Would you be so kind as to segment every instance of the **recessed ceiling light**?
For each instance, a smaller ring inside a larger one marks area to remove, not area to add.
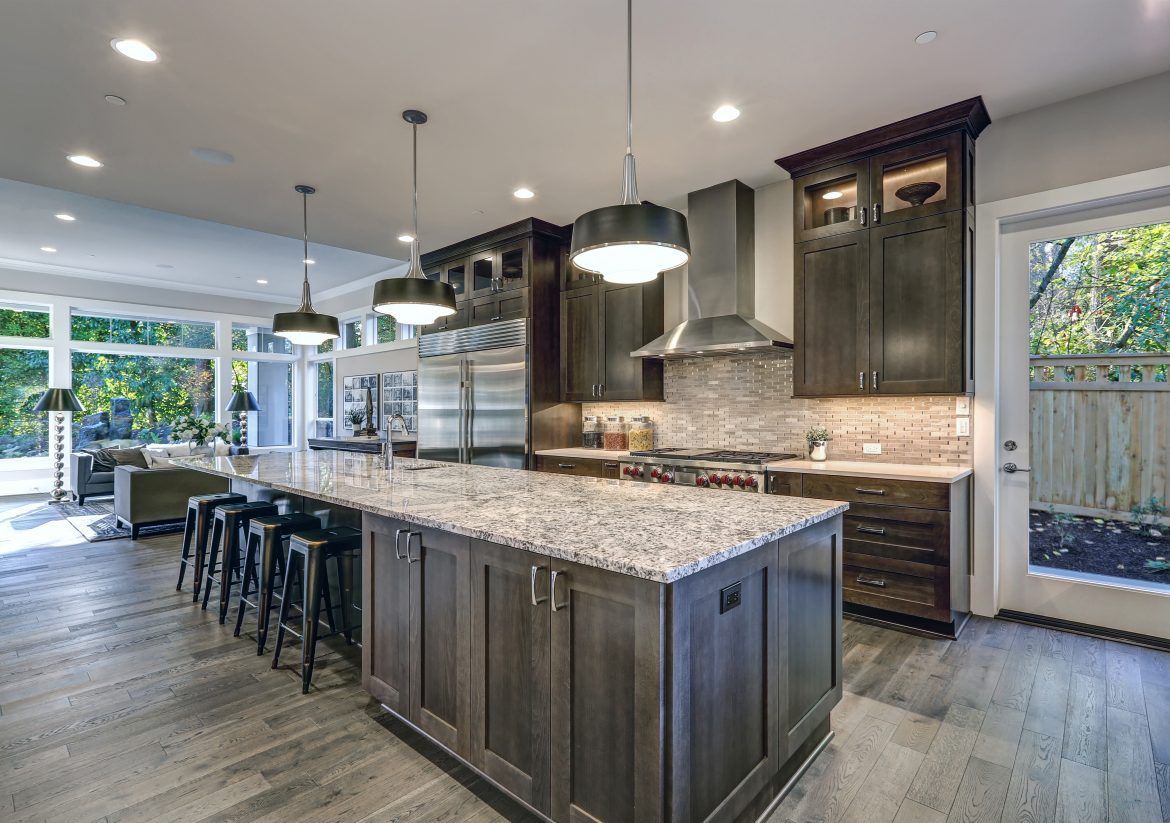
[[[57,248],[50,246],[44,246],[40,247],[41,252],[50,253],[57,253]]]
[[[227,152],[211,148],[203,147],[197,147],[190,150],[192,156],[202,161],[216,165],[229,165],[235,162],[235,157],[231,154]]]
[[[54,215],[59,220],[66,222],[73,222],[77,219],[71,214],[62,212]]]
[[[149,46],[140,40],[129,38],[117,38],[111,41],[111,47],[128,58],[142,62],[157,62],[158,54]]]
[[[413,242],[414,238],[411,234],[402,234],[398,236],[398,240],[403,243],[409,243]]]
[[[103,163],[91,156],[83,154],[74,154],[66,156],[69,161],[77,165],[88,168],[99,168],[103,166]]]
[[[937,35],[936,31],[924,31],[915,38],[915,43],[922,45],[930,43],[936,39]]]
[[[521,187],[514,190],[513,195],[519,199],[530,199],[536,195],[532,190],[525,187]]]
[[[823,195],[823,199],[828,200],[833,200],[841,198],[844,195],[841,191],[834,190],[827,192]]]
[[[302,262],[307,265],[313,265],[316,263],[315,259],[311,258],[303,258]]]
[[[268,280],[266,279],[258,279],[255,281],[259,284],[264,285],[268,284]]]
[[[725,104],[718,107],[712,114],[712,119],[718,122],[729,122],[733,121],[739,117],[741,113],[737,107],[729,104]]]
[[[112,94],[108,94],[103,97],[107,103],[117,106],[125,106],[127,102],[126,99],[118,95]]]

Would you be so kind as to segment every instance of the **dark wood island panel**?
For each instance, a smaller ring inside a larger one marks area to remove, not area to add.
[[[827,739],[829,713],[841,696],[841,627],[842,519],[836,516],[671,583],[661,583],[369,514],[363,516],[366,544],[363,556],[363,683],[381,703],[545,818],[557,821],[755,821]]]

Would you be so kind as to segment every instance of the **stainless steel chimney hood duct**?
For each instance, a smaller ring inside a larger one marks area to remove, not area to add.
[[[755,319],[754,232],[754,191],[737,179],[705,189],[688,195],[688,219],[691,241],[691,256],[688,266],[688,319],[638,350],[631,353],[631,357],[686,357],[728,355],[753,352],[777,352],[793,348],[792,341]]]

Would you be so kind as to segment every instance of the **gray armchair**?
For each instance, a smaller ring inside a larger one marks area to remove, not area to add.
[[[180,521],[186,518],[188,498],[193,495],[228,492],[230,482],[224,478],[180,467],[145,469],[133,466],[119,465],[114,472],[115,514],[118,522],[131,528],[131,538],[137,540],[141,526]]]
[[[113,471],[94,471],[94,460],[92,455],[84,452],[74,452],[70,454],[71,478],[74,491],[78,504],[83,505],[87,496],[110,494],[114,492],[114,484],[115,480]]]

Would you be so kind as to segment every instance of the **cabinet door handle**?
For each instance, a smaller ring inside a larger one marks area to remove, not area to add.
[[[565,469],[575,469],[576,465],[574,464],[558,463],[558,468]]]
[[[883,536],[887,533],[884,528],[878,528],[861,526],[857,526],[855,531],[862,533]]]
[[[886,585],[886,580],[881,579],[870,578],[859,576],[855,579],[858,584],[875,587],[884,588]]]
[[[605,392],[605,384],[599,384],[599,397],[603,397]]]
[[[597,391],[597,384],[593,384],[592,387],[592,396],[596,398],[598,396]]]
[[[399,560],[405,559],[407,557],[401,553],[400,546],[401,536],[409,530],[405,529],[400,529],[395,530],[395,539],[394,546],[396,558]]]
[[[493,321],[497,321],[501,319],[501,315],[497,314],[490,319]]]
[[[406,555],[406,559],[410,565],[422,559],[423,550],[422,533],[418,531],[409,531],[407,534]],[[418,538],[419,553],[417,557],[412,557],[410,552],[411,546],[411,541],[414,537]]]
[[[867,208],[862,206],[859,210],[859,224],[863,227],[867,225]]]
[[[551,607],[554,612],[562,610],[568,605],[567,602],[558,605],[556,594],[556,586],[557,580],[566,574],[556,570],[552,570],[550,580],[550,593]]]
[[[883,496],[887,493],[884,489],[876,489],[859,487],[855,488],[855,493]]]
[[[530,585],[531,605],[536,606],[548,599],[547,596],[538,597],[535,590],[536,581],[539,571],[545,568],[544,566],[532,565],[530,568]]]
[[[865,390],[865,375],[864,371],[860,371],[859,374],[859,385],[858,383],[859,390]]]
[[[873,222],[876,226],[876,224],[880,223],[882,212],[882,208],[880,204],[876,203],[872,206],[873,210]]]
[[[879,373],[876,369],[872,373],[871,386],[873,391],[877,391],[879,387]]]

